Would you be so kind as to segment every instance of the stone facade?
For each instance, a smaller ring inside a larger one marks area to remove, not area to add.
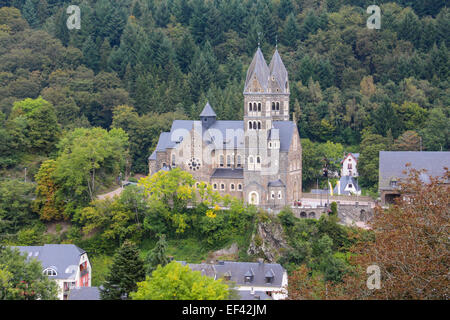
[[[299,133],[295,122],[289,120],[289,83],[286,69],[277,50],[276,50],[268,67],[259,47],[248,69],[244,90],[244,119],[236,121],[224,121],[216,120],[216,115],[211,105],[207,103],[198,120],[174,120],[171,131],[161,133],[156,149],[149,158],[149,174],[177,167],[190,172],[197,181],[207,182],[223,195],[228,194],[242,199],[247,203],[277,209],[301,199],[302,181],[302,152]]]

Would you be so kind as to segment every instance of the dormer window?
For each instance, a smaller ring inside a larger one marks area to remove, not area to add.
[[[244,282],[249,283],[253,281],[254,274],[252,269],[248,270],[244,275]]]
[[[267,272],[266,271],[265,278],[266,283],[272,283],[274,279],[274,273],[272,269]]]
[[[44,275],[49,276],[57,276],[57,273],[55,269],[51,268],[46,268],[43,272]]]

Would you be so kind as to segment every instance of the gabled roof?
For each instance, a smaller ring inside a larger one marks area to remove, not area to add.
[[[270,73],[269,69],[265,60],[262,52],[259,46],[248,69],[245,83],[244,88],[244,92],[248,92],[248,86],[250,85],[254,75],[262,87],[265,92],[268,86],[269,73]]]
[[[43,246],[20,246],[14,247],[20,250],[20,252],[26,254],[29,259],[36,259],[40,261],[44,270],[48,268],[52,268],[57,272],[57,276],[49,276],[49,278],[56,279],[74,279],[79,268],[80,256],[85,253],[85,251],[72,244],[46,244]]]
[[[200,117],[216,117],[216,114],[209,103],[209,101],[208,101],[205,106],[203,110],[200,115]]]
[[[359,158],[359,155],[361,154],[357,153],[349,153],[342,159],[341,164],[346,160],[344,159],[346,159],[350,156],[352,156],[357,162]]]
[[[276,49],[272,57],[270,64],[269,63],[270,76],[273,76],[277,82],[279,87],[281,88],[282,92],[286,92],[286,83],[288,80],[288,74],[284,64],[282,61],[281,57],[279,54],[277,49]]]
[[[333,190],[334,193],[337,194],[346,195],[350,195],[350,191],[344,191],[348,184],[352,184],[355,187],[356,191],[360,191],[361,190],[355,178],[351,176],[342,176],[339,181],[339,184],[336,184],[335,188]]]
[[[268,187],[285,187],[285,185],[279,178],[278,180],[270,181],[268,183]]]
[[[390,185],[391,180],[394,178],[398,180],[406,177],[406,175],[402,173],[407,169],[405,165],[409,163],[412,165],[408,168],[411,168],[418,170],[426,169],[427,170],[426,174],[421,176],[422,181],[426,182],[427,178],[426,175],[430,176],[444,176],[444,167],[450,168],[450,152],[418,151],[380,151],[379,156],[379,189],[383,189],[388,190],[393,189]]]

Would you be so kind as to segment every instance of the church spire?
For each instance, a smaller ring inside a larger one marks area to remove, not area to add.
[[[255,88],[249,88],[253,86],[254,80],[257,80],[257,84],[263,92],[267,91],[268,81],[270,72],[262,52],[259,46],[248,69],[245,83],[244,88],[244,92],[261,92]]]
[[[274,78],[282,92],[284,93],[288,93],[289,88],[288,79],[288,74],[284,64],[278,51],[277,46],[276,49],[272,57],[270,64],[269,63],[270,76]]]

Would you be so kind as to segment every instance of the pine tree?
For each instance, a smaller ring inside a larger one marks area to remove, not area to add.
[[[35,1],[31,0],[26,0],[26,1],[22,9],[22,14],[32,28],[36,28],[39,24],[39,19],[37,13],[37,7]]]
[[[290,14],[287,19],[284,26],[283,31],[282,43],[286,45],[286,46],[295,47],[295,45],[299,37],[299,29],[296,20],[295,16],[292,14]]]
[[[151,250],[147,256],[147,265],[148,263],[147,271],[147,275],[151,276],[152,273],[160,264],[162,268],[163,267],[169,263],[169,259],[166,255],[167,244],[166,239],[164,234],[161,234],[158,241],[152,251]]]
[[[126,240],[121,247],[117,251],[114,257],[112,266],[100,293],[102,300],[119,300],[124,296],[128,297],[130,292],[133,292],[137,290],[137,282],[145,281],[145,272],[144,261],[140,258],[138,249],[134,244]]]

